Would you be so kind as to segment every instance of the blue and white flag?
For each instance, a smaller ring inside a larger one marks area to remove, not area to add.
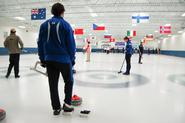
[[[145,23],[149,22],[149,14],[145,13],[136,13],[132,15],[132,23]]]
[[[32,9],[31,12],[31,20],[42,20],[46,19],[46,8],[35,8],[37,9]]]

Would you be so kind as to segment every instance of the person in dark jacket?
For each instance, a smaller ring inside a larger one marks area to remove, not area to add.
[[[126,75],[130,75],[131,63],[131,57],[133,53],[133,50],[131,40],[127,37],[125,37],[124,40],[126,43],[125,55],[126,63],[126,72],[122,74]]]
[[[14,70],[15,78],[19,78],[20,77],[19,72],[19,64],[21,49],[23,49],[23,43],[20,37],[16,35],[16,31],[14,28],[10,30],[10,36],[7,37],[4,43],[5,48],[7,48],[9,53],[9,62],[10,62],[7,73],[5,77],[8,78],[10,76],[12,68],[14,67]]]
[[[43,67],[45,67],[46,65],[48,76],[49,86],[50,90],[50,94],[52,107],[54,111],[53,112],[54,115],[59,115],[62,109],[65,111],[63,112],[71,112],[75,109],[71,106],[71,102],[73,87],[73,75],[72,68],[75,64],[75,58],[76,46],[74,38],[73,31],[70,25],[67,21],[64,20],[64,15],[65,9],[63,5],[59,3],[55,3],[52,7],[51,12],[54,16],[50,19],[44,22],[40,27],[39,37],[38,44],[38,49],[39,57]],[[65,89],[64,87],[65,97],[63,107],[61,108],[60,100],[58,90],[58,85],[60,73],[62,74],[63,79],[65,83]]]
[[[143,63],[141,61],[144,50],[144,48],[142,42],[141,42],[139,46],[139,59],[138,63],[141,64]]]

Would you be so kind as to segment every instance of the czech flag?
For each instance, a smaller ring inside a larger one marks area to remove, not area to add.
[[[100,31],[105,30],[105,26],[103,25],[101,25],[93,24],[93,30],[99,30]]]
[[[84,33],[84,29],[80,28],[77,28],[74,30],[74,34],[77,35],[83,35]]]

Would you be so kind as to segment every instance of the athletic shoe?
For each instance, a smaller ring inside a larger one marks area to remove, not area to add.
[[[4,77],[8,79],[10,77],[7,75]]]
[[[61,108],[53,111],[53,115],[59,115],[62,109]]]
[[[72,106],[65,103],[63,105],[63,111],[69,113],[73,112],[74,110],[74,108]]]
[[[126,72],[124,73],[122,74],[124,75],[130,75],[130,73]]]
[[[20,78],[20,76],[18,75],[16,75],[15,78]]]

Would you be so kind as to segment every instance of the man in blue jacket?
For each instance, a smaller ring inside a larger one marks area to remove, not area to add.
[[[53,114],[55,115],[59,115],[61,110],[62,109],[66,112],[71,112],[75,109],[71,106],[71,102],[73,87],[73,78],[72,67],[74,66],[75,62],[75,57],[76,47],[72,28],[71,28],[70,24],[63,19],[65,9],[63,5],[59,3],[55,3],[52,7],[51,13],[55,16],[43,23],[40,27],[38,46],[39,57],[42,64],[42,66],[47,68],[48,78],[50,91],[50,95],[52,107],[54,111]],[[65,82],[65,90],[64,88],[65,96],[64,103],[62,108],[61,107],[59,95],[58,90],[58,85],[60,73],[62,74],[64,82]]]
[[[130,75],[131,63],[131,57],[133,53],[133,50],[131,40],[127,37],[125,37],[124,40],[126,43],[125,55],[126,63],[126,72],[122,74],[126,75]]]

